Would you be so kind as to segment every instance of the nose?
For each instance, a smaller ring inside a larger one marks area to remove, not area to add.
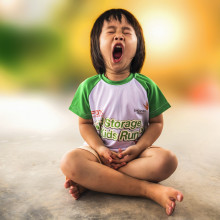
[[[121,34],[117,34],[114,38],[114,40],[119,40],[123,41],[124,40],[124,36]]]

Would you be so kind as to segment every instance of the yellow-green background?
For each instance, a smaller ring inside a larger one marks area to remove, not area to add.
[[[146,59],[141,73],[150,77],[161,87],[168,96],[185,98],[197,102],[219,102],[220,56],[220,2],[216,0],[140,0],[136,1],[128,0],[56,0],[0,0],[0,93],[13,93],[35,91],[61,92],[70,90],[85,78],[96,74],[91,62],[89,48],[89,37],[92,26],[96,18],[104,11],[111,8],[124,8],[134,14],[141,24],[144,31],[146,46]]]

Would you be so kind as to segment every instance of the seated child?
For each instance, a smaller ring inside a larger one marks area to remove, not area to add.
[[[66,177],[65,187],[70,188],[69,192],[77,200],[86,189],[107,193],[124,195],[145,197],[153,200],[165,208],[167,215],[171,215],[175,209],[176,201],[182,202],[183,198],[183,194],[178,190],[158,184],[158,182],[165,180],[174,172],[177,166],[177,159],[175,155],[168,150],[153,145],[162,132],[163,124],[163,117],[162,113],[170,107],[169,104],[156,84],[150,79],[140,73],[145,57],[145,45],[141,26],[133,15],[128,11],[121,9],[112,9],[101,14],[95,22],[91,32],[91,56],[93,64],[98,74],[87,79],[81,83],[76,92],[71,105],[69,109],[79,116],[79,126],[80,132],[85,141],[84,145],[68,152],[63,157],[61,163],[61,169]]]

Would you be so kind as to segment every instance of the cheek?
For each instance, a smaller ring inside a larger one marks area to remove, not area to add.
[[[101,40],[100,43],[100,50],[103,57],[106,57],[107,55],[109,50],[107,42],[105,40]]]
[[[136,53],[137,47],[137,43],[134,43],[130,45],[129,53],[131,57],[134,57]]]
[[[137,44],[136,43],[133,47],[133,56],[135,56],[137,48]]]
[[[136,36],[131,39],[130,40],[130,53],[131,57],[134,57],[136,53],[137,47],[137,40]]]

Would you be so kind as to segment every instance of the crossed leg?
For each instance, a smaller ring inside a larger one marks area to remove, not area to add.
[[[175,170],[178,164],[176,156],[171,152],[162,148],[154,146],[153,146],[149,148],[148,148],[141,153],[138,157],[132,161],[131,161],[125,166],[121,167],[118,171],[126,174],[132,177],[153,182],[159,182],[164,180],[168,178]]]
[[[175,200],[182,201],[183,197],[182,193],[172,188],[163,186],[159,184],[151,183],[162,181],[172,174],[176,168],[177,164],[177,159],[172,153],[161,148],[155,147],[151,147],[153,148],[147,149],[140,154],[138,158],[128,163],[126,166],[122,167],[117,171],[99,163],[96,157],[89,152],[81,149],[76,149],[66,154],[61,161],[61,168],[63,172],[70,180],[66,185],[71,185],[71,180],[79,184],[78,191],[82,190],[84,187],[96,191],[115,194],[146,197],[155,201],[165,208],[168,215],[171,215],[175,207]],[[72,185],[72,191],[74,188]]]

